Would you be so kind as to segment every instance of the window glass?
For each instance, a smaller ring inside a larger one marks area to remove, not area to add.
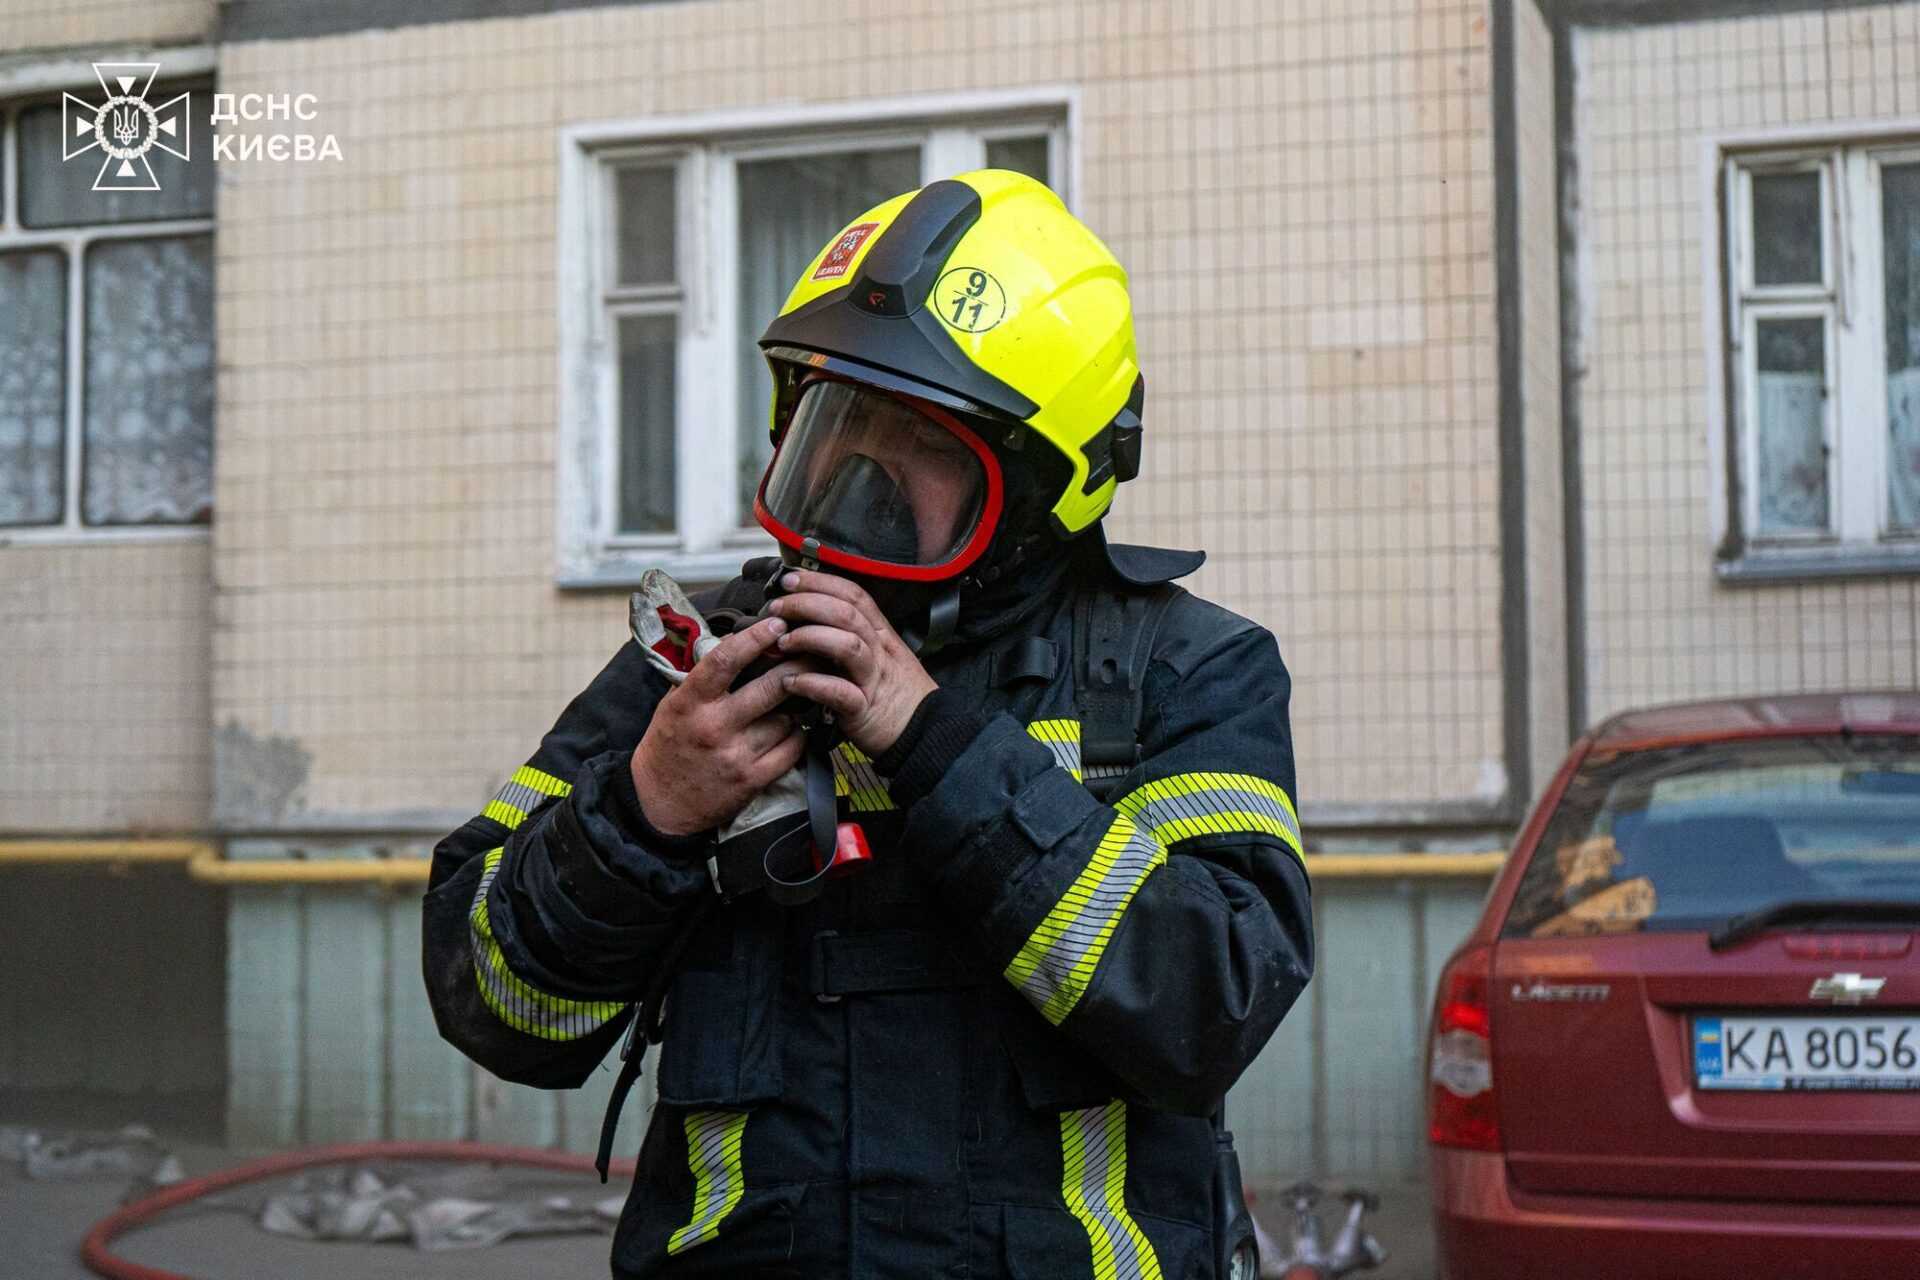
[[[0,525],[27,525],[59,522],[63,514],[64,476],[66,311],[66,259],[60,250],[0,253]]]
[[[207,520],[212,506],[212,456],[215,383],[211,238],[197,237],[96,242],[86,251],[86,348],[82,453],[83,513],[88,524],[179,523]]]
[[[675,171],[667,167],[624,168],[617,172],[617,282],[622,285],[672,284],[676,279],[675,255],[676,231]]]
[[[864,210],[921,184],[921,160],[918,146],[744,161],[738,165],[740,377],[738,393],[740,444],[737,482],[742,522],[749,521],[754,493],[771,453],[767,424],[773,384],[756,340],[777,313],[800,273],[831,236]]]
[[[1015,171],[1034,178],[1047,185],[1052,185],[1049,162],[1049,139],[1044,133],[1032,136],[994,139],[986,142],[986,167]]]
[[[1825,435],[1825,321],[1819,317],[1757,320],[1756,324],[1757,356],[1756,403],[1759,534],[1819,531],[1829,528],[1828,462]]]
[[[1614,756],[1586,766],[1576,775],[1528,866],[1502,932],[1509,938],[1710,927],[1734,915],[1802,899],[1920,901],[1920,744],[1912,738],[1835,737],[1697,744]]]
[[[1751,181],[1753,211],[1754,271],[1756,285],[1818,284],[1822,279],[1823,242],[1821,221],[1820,176],[1816,171],[1803,173],[1754,175]]]
[[[1893,529],[1920,530],[1920,164],[1888,165],[1882,171],[1883,258],[1885,274],[1885,344],[1887,365],[1889,433],[1888,522]]]
[[[63,160],[63,135],[68,119],[89,123],[94,117],[76,108],[64,114],[62,101],[29,106],[18,115],[19,216],[23,226],[35,228],[209,217],[214,213],[214,170],[210,138],[188,121],[205,122],[206,113],[178,100],[181,85],[155,85],[145,96],[156,112],[152,121],[135,111],[126,125],[157,141],[136,158],[116,161],[97,142]],[[91,103],[102,99],[96,84],[74,95]],[[168,151],[166,146],[188,153],[190,161]],[[204,90],[196,90],[191,105],[197,108]],[[89,137],[77,134],[76,146],[88,145]],[[157,186],[158,190],[126,190],[134,186]]]
[[[677,319],[671,315],[630,315],[619,317],[620,447],[617,529],[623,533],[671,533],[676,527],[676,451],[675,444]]]

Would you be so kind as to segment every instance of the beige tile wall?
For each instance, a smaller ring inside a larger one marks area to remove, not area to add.
[[[209,783],[210,648],[213,610],[210,545],[204,541],[0,548],[0,834],[189,832],[205,829]]]
[[[313,755],[300,804],[316,812],[475,805],[623,638],[623,594],[561,595],[552,586],[554,511],[556,128],[563,123],[759,104],[1066,82],[1083,91],[1081,211],[1132,268],[1151,395],[1146,478],[1123,495],[1121,532],[1214,551],[1198,585],[1273,627],[1295,672],[1302,791],[1308,803],[1450,800],[1499,787],[1501,697],[1487,32],[1482,4],[1314,5],[902,4],[725,2],[641,6],[223,48],[223,91],[313,92],[347,156],[341,165],[229,165],[220,210],[221,465],[215,696],[220,722],[291,739]]]
[[[0,53],[129,42],[173,42],[205,37],[214,29],[218,0],[0,0]]]
[[[210,760],[211,553],[202,542],[0,548],[0,832],[19,834],[200,830],[207,822]],[[216,21],[216,0],[0,0],[0,56],[84,46],[185,41],[207,36]]]
[[[1585,375],[1581,393],[1582,462],[1586,507],[1591,712],[1594,718],[1637,703],[1748,692],[1913,684],[1920,675],[1915,639],[1920,590],[1911,578],[1740,588],[1718,587],[1712,573],[1705,387],[1712,353],[1702,350],[1703,240],[1702,138],[1718,132],[1818,121],[1920,116],[1920,5],[1903,4],[1843,11],[1576,34]]]

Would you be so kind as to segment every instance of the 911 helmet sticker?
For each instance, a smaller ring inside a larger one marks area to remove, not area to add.
[[[947,270],[937,281],[929,303],[946,325],[964,332],[980,333],[991,329],[1005,317],[1006,301],[1004,289],[992,275],[979,268],[960,266]]]
[[[880,225],[876,222],[864,222],[848,227],[827,251],[811,278],[815,280],[832,279],[844,276],[862,245]]]

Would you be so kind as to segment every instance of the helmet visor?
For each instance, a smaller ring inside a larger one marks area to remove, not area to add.
[[[761,488],[755,514],[781,542],[803,549],[810,540],[823,561],[888,578],[931,579],[962,571],[984,548],[1000,509],[999,468],[991,452],[979,438],[945,410],[856,383],[822,378],[804,386]]]

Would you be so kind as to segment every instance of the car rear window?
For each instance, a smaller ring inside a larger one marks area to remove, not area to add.
[[[1920,739],[1834,735],[1699,744],[1615,755],[1586,763],[1570,784],[1530,861],[1502,931],[1505,937],[1553,937],[1712,927],[1731,916],[1794,900],[1920,901]]]

